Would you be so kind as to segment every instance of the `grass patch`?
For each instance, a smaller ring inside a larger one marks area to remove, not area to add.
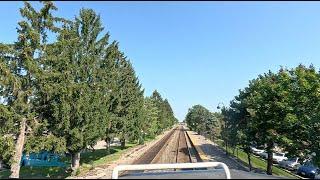
[[[81,158],[80,163],[81,164],[80,169],[79,167],[80,173],[78,175],[80,176],[84,174],[93,169],[97,166],[110,163],[120,158],[128,149],[137,145],[138,144],[127,143],[125,148],[123,149],[120,148],[122,147],[111,147],[110,151],[109,152],[105,149],[103,149],[87,152],[81,154]]]
[[[0,173],[0,179],[5,179],[9,178],[10,174],[10,170],[1,170]]]
[[[251,157],[251,161],[252,167],[266,171],[267,169],[267,163],[266,161],[252,155]],[[285,171],[280,168],[273,165],[272,169],[273,175],[280,176],[297,179],[297,177]],[[236,157],[243,162],[248,165],[248,157],[246,153],[240,149],[238,149],[238,157],[237,154],[237,150],[235,150],[235,157]],[[225,152],[225,145],[224,147],[221,141],[217,141],[216,143],[218,144],[220,148],[222,148]],[[231,155],[233,154],[232,149],[228,148],[228,152],[230,156]]]
[[[123,153],[125,151],[129,148],[130,148],[137,145],[135,144],[130,144],[128,143],[124,149],[120,149],[122,148],[117,146],[115,147],[111,147],[110,151],[109,151],[105,149],[101,149],[93,151],[82,153],[81,156],[80,164],[83,165],[99,165],[112,162],[113,161],[118,159]]]
[[[127,143],[125,149],[120,149],[122,148],[117,146],[115,147],[111,147],[109,151],[105,149],[98,149],[98,150],[81,153],[80,166],[79,171],[75,174],[80,176],[85,173],[93,169],[97,166],[110,163],[120,158],[128,149],[138,145],[135,143]],[[66,168],[60,167],[33,167],[25,166],[21,167],[20,172],[20,178],[23,179],[64,179],[72,174],[66,169],[71,166],[71,159],[70,155],[65,157],[61,157],[61,161],[66,163]],[[2,170],[0,173],[0,179],[8,179],[11,173],[10,170]],[[151,137],[146,137],[144,143],[150,142],[155,139]]]
[[[20,178],[23,179],[53,179],[51,178],[58,179],[63,179],[69,176],[71,174],[67,172],[66,172],[65,168],[57,167],[30,167],[23,166],[20,170]],[[4,171],[0,171],[0,179],[5,179],[9,178],[10,174],[10,170],[2,170]]]
[[[155,137],[151,137],[147,136],[144,141],[144,143],[147,143],[155,139]]]
[[[98,150],[81,153],[80,165],[79,171],[75,174],[80,175],[92,169],[96,166],[109,163],[120,158],[120,157],[127,149],[136,145],[137,144],[129,144],[129,142],[123,150],[119,147],[111,147],[109,152],[105,149],[100,149]],[[67,168],[59,167],[35,167],[23,166],[20,170],[20,178],[25,179],[53,179],[63,179],[71,175],[71,173],[66,171]],[[10,170],[2,170],[0,173],[0,179],[8,179],[10,175]],[[68,156],[61,158],[61,162],[62,161],[66,163],[66,167],[70,167],[71,163],[71,158]]]

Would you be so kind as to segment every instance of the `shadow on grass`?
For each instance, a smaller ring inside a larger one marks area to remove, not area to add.
[[[20,179],[63,179],[69,176],[70,176],[70,172],[66,172],[66,168],[58,167],[21,167],[20,172]],[[2,170],[4,171],[0,171],[0,179],[5,179],[9,178],[10,174],[10,170]]]
[[[80,164],[89,164],[94,162],[109,155],[115,154],[116,153],[122,150],[124,150],[130,147],[131,146],[127,146],[123,149],[120,148],[122,147],[116,146],[115,147],[111,147],[110,149],[111,150],[103,149],[94,150],[82,153],[81,154]]]
[[[81,165],[85,163],[86,164],[93,163],[91,162],[96,161],[108,155],[113,154],[117,152],[114,148],[112,148],[108,151],[107,149],[100,149],[93,151],[85,152],[81,154],[80,165],[81,163]]]
[[[0,173],[0,179],[5,179],[9,178],[10,174],[10,170],[1,170]]]
[[[61,158],[61,161],[66,163],[66,167],[33,167],[25,166],[21,167],[20,172],[20,178],[23,179],[64,179],[72,174],[71,173],[71,172],[66,170],[69,166],[70,168],[71,160],[70,156],[66,156]],[[117,146],[115,147],[111,147],[110,152],[106,149],[98,149],[98,150],[81,153],[81,159],[80,161],[81,165],[84,164],[90,164],[101,159],[109,156],[114,154],[118,152],[129,148],[133,146],[132,145],[128,145],[124,149],[120,149],[122,148]],[[1,170],[0,173],[0,179],[8,179],[10,175],[11,174],[9,169],[5,170]]]

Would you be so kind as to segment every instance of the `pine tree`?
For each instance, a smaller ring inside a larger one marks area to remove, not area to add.
[[[7,80],[1,82],[1,95],[5,102],[5,107],[0,108],[3,113],[5,108],[15,116],[13,126],[14,132],[5,132],[16,136],[15,148],[11,162],[11,178],[19,178],[20,162],[26,140],[26,131],[28,126],[28,132],[34,131],[35,126],[35,116],[33,110],[34,93],[36,92],[36,84],[40,69],[41,69],[40,63],[47,44],[47,35],[48,31],[55,32],[56,30],[54,23],[57,19],[52,16],[51,11],[57,8],[50,2],[44,2],[44,6],[37,12],[29,3],[25,2],[24,7],[19,10],[24,20],[19,22],[18,35],[18,41],[13,45],[8,45],[5,49],[3,45],[0,51],[9,50],[1,53],[1,79],[8,78]],[[4,121],[8,121],[9,118],[3,116]],[[7,68],[3,65],[6,64]]]
[[[142,121],[141,117],[142,117],[143,98],[144,89],[143,91],[140,83],[138,77],[136,77],[134,70],[130,61],[126,61],[127,65],[125,71],[126,71],[125,76],[125,81],[127,85],[125,89],[126,89],[126,91],[130,93],[128,97],[129,99],[128,112],[127,117],[128,125],[128,129],[126,133],[129,135],[129,140],[133,141],[138,140],[138,143],[141,144],[142,138],[141,125],[142,127]]]
[[[144,92],[132,64],[120,49],[116,41],[108,45],[109,34],[102,34],[103,28],[99,16],[91,9],[82,9],[79,16],[72,21],[62,18],[54,17],[50,12],[57,9],[52,2],[44,2],[44,7],[37,12],[28,2],[20,11],[25,20],[19,22],[18,35],[18,41],[14,44],[0,44],[0,100],[0,121],[2,125],[0,129],[0,160],[11,164],[12,178],[18,178],[22,153],[37,152],[44,150],[58,152],[69,152],[72,157],[72,167],[75,171],[80,165],[80,152],[89,146],[95,145],[97,141],[103,138],[110,144],[111,140],[116,136],[120,137],[123,149],[127,140],[143,143],[144,136],[146,132],[154,136],[177,122],[170,105],[168,101],[161,98],[160,94],[156,92],[150,100],[144,101]],[[52,35],[54,41],[48,44],[48,34]],[[148,120],[153,121],[149,127]]]
[[[142,126],[141,128],[144,133],[148,136],[152,138],[154,138],[158,131],[158,118],[159,111],[156,105],[153,100],[149,97],[147,97],[144,99],[143,112]]]
[[[14,57],[10,56],[10,46],[8,45],[0,44],[0,101],[0,125],[1,123],[0,132],[0,167],[2,163],[9,164],[12,156],[14,152],[14,137],[10,134],[17,134],[17,129],[14,124],[20,120],[16,118],[13,109],[8,106],[6,102],[9,95],[12,91],[17,86],[17,82],[14,75],[10,69],[9,62],[11,62]]]
[[[107,149],[110,150],[110,146],[111,142],[116,135],[117,131],[117,124],[118,118],[116,112],[119,96],[118,92],[119,92],[118,80],[120,75],[119,70],[119,59],[120,53],[118,45],[118,42],[114,41],[106,48],[104,58],[103,56],[101,68],[103,69],[103,76],[106,82],[107,87],[106,85],[105,89],[107,92],[106,105],[106,109],[108,113],[108,120],[106,126],[106,130],[104,133],[104,138],[107,145]]]
[[[118,134],[120,138],[121,146],[123,149],[125,146],[125,141],[137,133],[137,129],[133,128],[137,125],[138,116],[138,112],[142,106],[143,91],[141,91],[141,86],[138,80],[135,76],[133,69],[130,62],[126,60],[122,53],[119,63],[120,64],[119,69],[120,76],[118,82],[119,89],[118,94],[119,92],[118,98],[119,96],[116,113],[118,118],[117,126]]]
[[[52,51],[45,65],[47,69],[47,73],[42,79],[40,84],[39,99],[39,105],[38,113],[45,118],[49,132],[58,137],[63,137],[66,144],[67,151],[71,154],[72,160],[72,167],[75,171],[80,165],[80,152],[90,145],[94,145],[103,135],[106,129],[107,113],[105,109],[106,99],[106,82],[100,68],[103,64],[103,58],[108,41],[109,34],[102,35],[102,39],[98,37],[103,29],[100,21],[100,17],[92,10],[88,9],[82,9],[79,16],[72,22],[66,21],[63,27],[59,33],[58,40],[52,47]]]
[[[164,112],[163,100],[160,94],[156,89],[152,94],[151,99],[152,99],[156,106],[159,111],[158,116],[158,120],[159,122],[158,121],[157,134],[158,134],[164,130],[166,125],[166,118]]]
[[[167,99],[165,99],[163,103],[165,111],[166,116],[165,114],[166,118],[167,116],[167,121],[168,127],[170,127],[174,125],[175,122],[176,124],[176,119],[175,119],[173,111]]]
[[[143,103],[143,90],[141,90],[141,86],[132,66],[123,53],[119,50],[119,46],[117,42],[113,42],[107,49],[105,58],[106,66],[109,70],[107,74],[109,81],[109,101],[108,106],[109,118],[105,135],[105,140],[109,146],[112,139],[117,135],[120,139],[122,148],[126,147],[125,146],[125,141],[129,139],[131,140],[140,139],[141,135],[141,131],[139,130],[140,122],[139,124],[142,114],[141,110]]]
[[[155,104],[159,111],[158,115],[158,119],[159,121],[157,134],[172,126],[173,124],[177,122],[177,120],[174,116],[172,109],[167,99],[163,100],[160,94],[156,89],[152,94],[151,98],[152,100]]]

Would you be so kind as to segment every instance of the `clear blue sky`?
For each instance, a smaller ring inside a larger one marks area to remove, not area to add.
[[[315,2],[55,2],[59,10],[56,14],[62,16],[71,18],[78,14],[80,7],[91,8],[100,14],[104,25],[111,35],[111,39],[119,40],[121,49],[131,60],[142,84],[145,89],[145,95],[150,95],[155,88],[170,102],[177,118],[182,121],[191,105],[201,104],[213,111],[217,111],[216,107],[220,101],[226,105],[234,96],[238,94],[238,90],[247,86],[249,80],[269,70],[276,71],[280,66],[293,67],[301,63],[308,65],[314,64],[318,70],[320,66],[320,2]],[[0,9],[1,29],[0,27],[1,42],[13,42],[16,38],[16,22],[21,18],[17,8],[22,6],[22,2],[0,2]]]

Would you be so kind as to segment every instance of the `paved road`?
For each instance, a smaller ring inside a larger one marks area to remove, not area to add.
[[[218,145],[202,136],[192,131],[188,131],[190,137],[191,135],[195,145],[196,146],[202,150],[203,152],[211,162],[222,162],[226,164],[229,168],[231,172],[231,177],[235,177],[239,176],[239,172],[243,172],[244,174],[242,175],[248,174],[248,178],[253,177],[253,176],[249,174],[258,175],[265,175],[267,174],[263,171],[257,169],[253,171],[249,172],[249,168],[246,165],[232,157],[226,155],[225,151],[221,149]],[[272,177],[278,178],[280,178],[276,176],[268,176],[268,178],[274,178]]]
[[[217,162],[222,162],[226,164],[230,169],[234,169],[239,170],[248,171],[248,169],[246,166],[226,155],[226,153],[220,149],[217,145],[209,144],[203,144],[202,143],[201,148],[205,154],[210,155],[210,161]]]
[[[196,133],[192,131],[188,131],[188,133],[193,142],[193,143],[197,148],[198,149],[204,151],[200,153],[206,154],[205,155],[208,159],[209,157],[209,161],[214,162],[222,162],[226,164],[229,168],[230,169],[234,169],[238,170],[247,171],[249,170],[249,168],[245,166],[245,165],[226,155],[224,151],[219,148],[218,145],[207,139],[203,136],[199,135]]]

